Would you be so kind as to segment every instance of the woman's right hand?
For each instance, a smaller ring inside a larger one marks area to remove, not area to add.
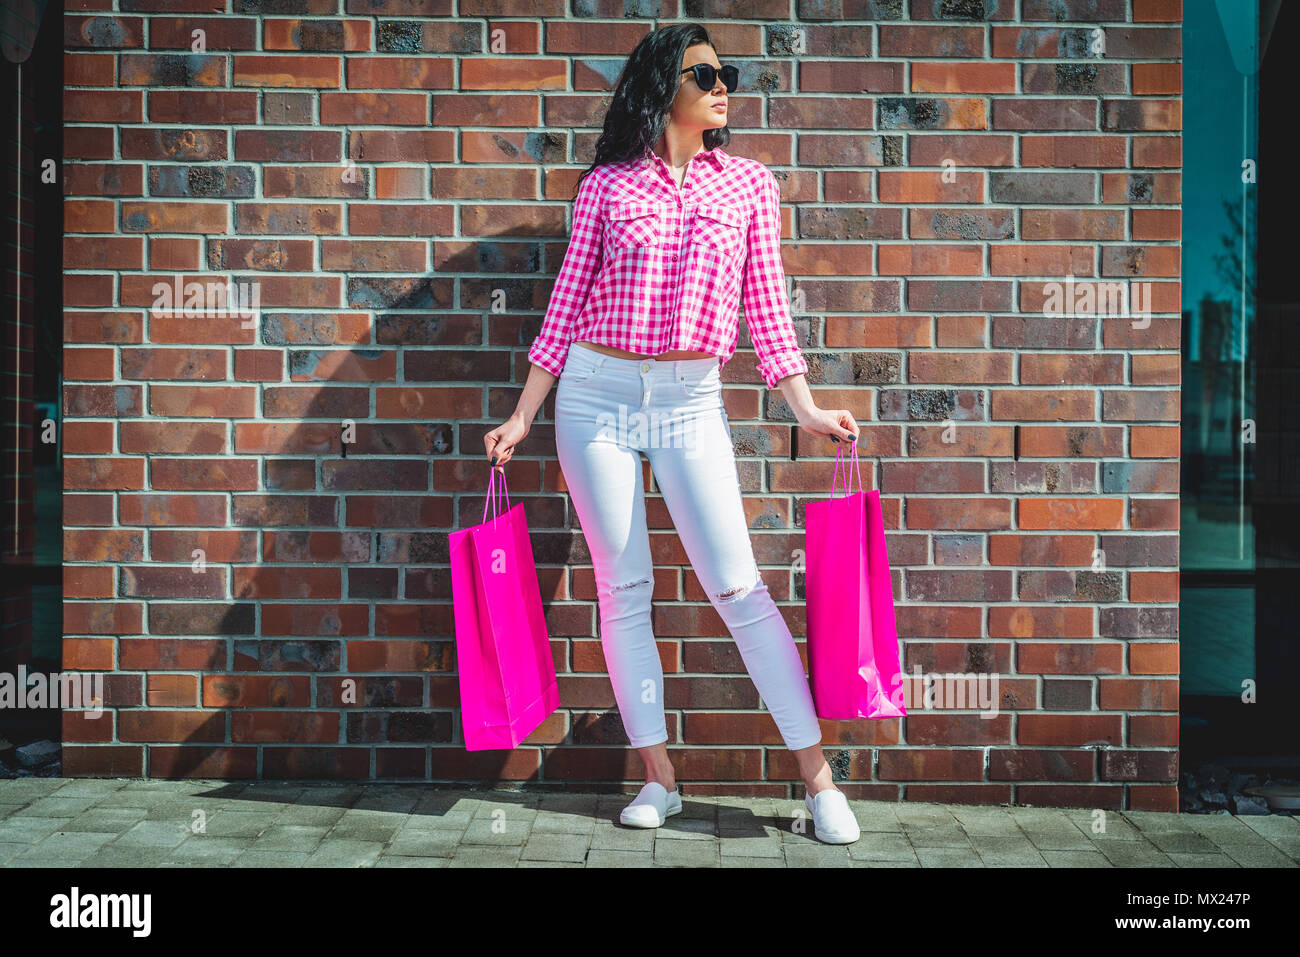
[[[485,434],[484,438],[487,456],[494,467],[500,469],[509,461],[516,446],[529,434],[530,425],[520,414],[514,413],[501,425]]]

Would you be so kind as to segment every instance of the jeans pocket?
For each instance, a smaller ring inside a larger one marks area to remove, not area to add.
[[[598,370],[597,366],[591,363],[584,358],[575,362],[571,359],[567,361],[561,372],[561,380],[568,386],[580,385],[595,376]]]
[[[720,368],[715,366],[702,374],[691,374],[685,377],[682,381],[683,390],[688,398],[704,397],[720,393],[721,387]]]

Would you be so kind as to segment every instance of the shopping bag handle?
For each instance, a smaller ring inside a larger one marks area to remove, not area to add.
[[[485,500],[483,515],[481,521],[486,521],[488,503],[493,501],[497,468],[493,467],[490,470],[490,476],[488,490]],[[497,500],[494,506],[494,525],[500,510],[500,492],[504,491],[505,496],[506,510],[510,508],[504,469],[501,469],[501,486],[497,493]]]
[[[852,477],[849,471],[849,461],[852,461],[857,473],[859,492],[863,492],[863,487],[857,450],[856,439],[850,441],[851,459],[844,458],[844,445],[842,441],[837,448],[836,472],[833,478],[830,495],[834,497],[836,482],[839,476],[840,464],[844,463],[846,495],[852,495]]]

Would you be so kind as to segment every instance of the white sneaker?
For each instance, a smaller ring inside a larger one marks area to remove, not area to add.
[[[860,828],[843,792],[832,787],[819,790],[815,796],[805,795],[805,804],[814,821],[814,833],[818,840],[831,844],[846,844],[856,842],[860,836]]]
[[[667,817],[682,812],[682,803],[678,789],[669,793],[659,782],[647,782],[632,802],[621,811],[620,822],[628,827],[651,828],[662,826]]]

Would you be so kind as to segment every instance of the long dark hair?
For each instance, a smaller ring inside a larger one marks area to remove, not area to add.
[[[681,66],[686,48],[703,43],[713,45],[705,29],[697,23],[682,23],[659,28],[643,38],[629,56],[618,79],[611,103],[605,115],[603,130],[597,142],[594,162],[580,176],[575,186],[575,196],[583,178],[600,165],[643,158],[649,154],[667,126],[669,111],[678,91]],[[726,145],[730,138],[729,129],[725,126],[703,131],[703,145],[706,150]]]

